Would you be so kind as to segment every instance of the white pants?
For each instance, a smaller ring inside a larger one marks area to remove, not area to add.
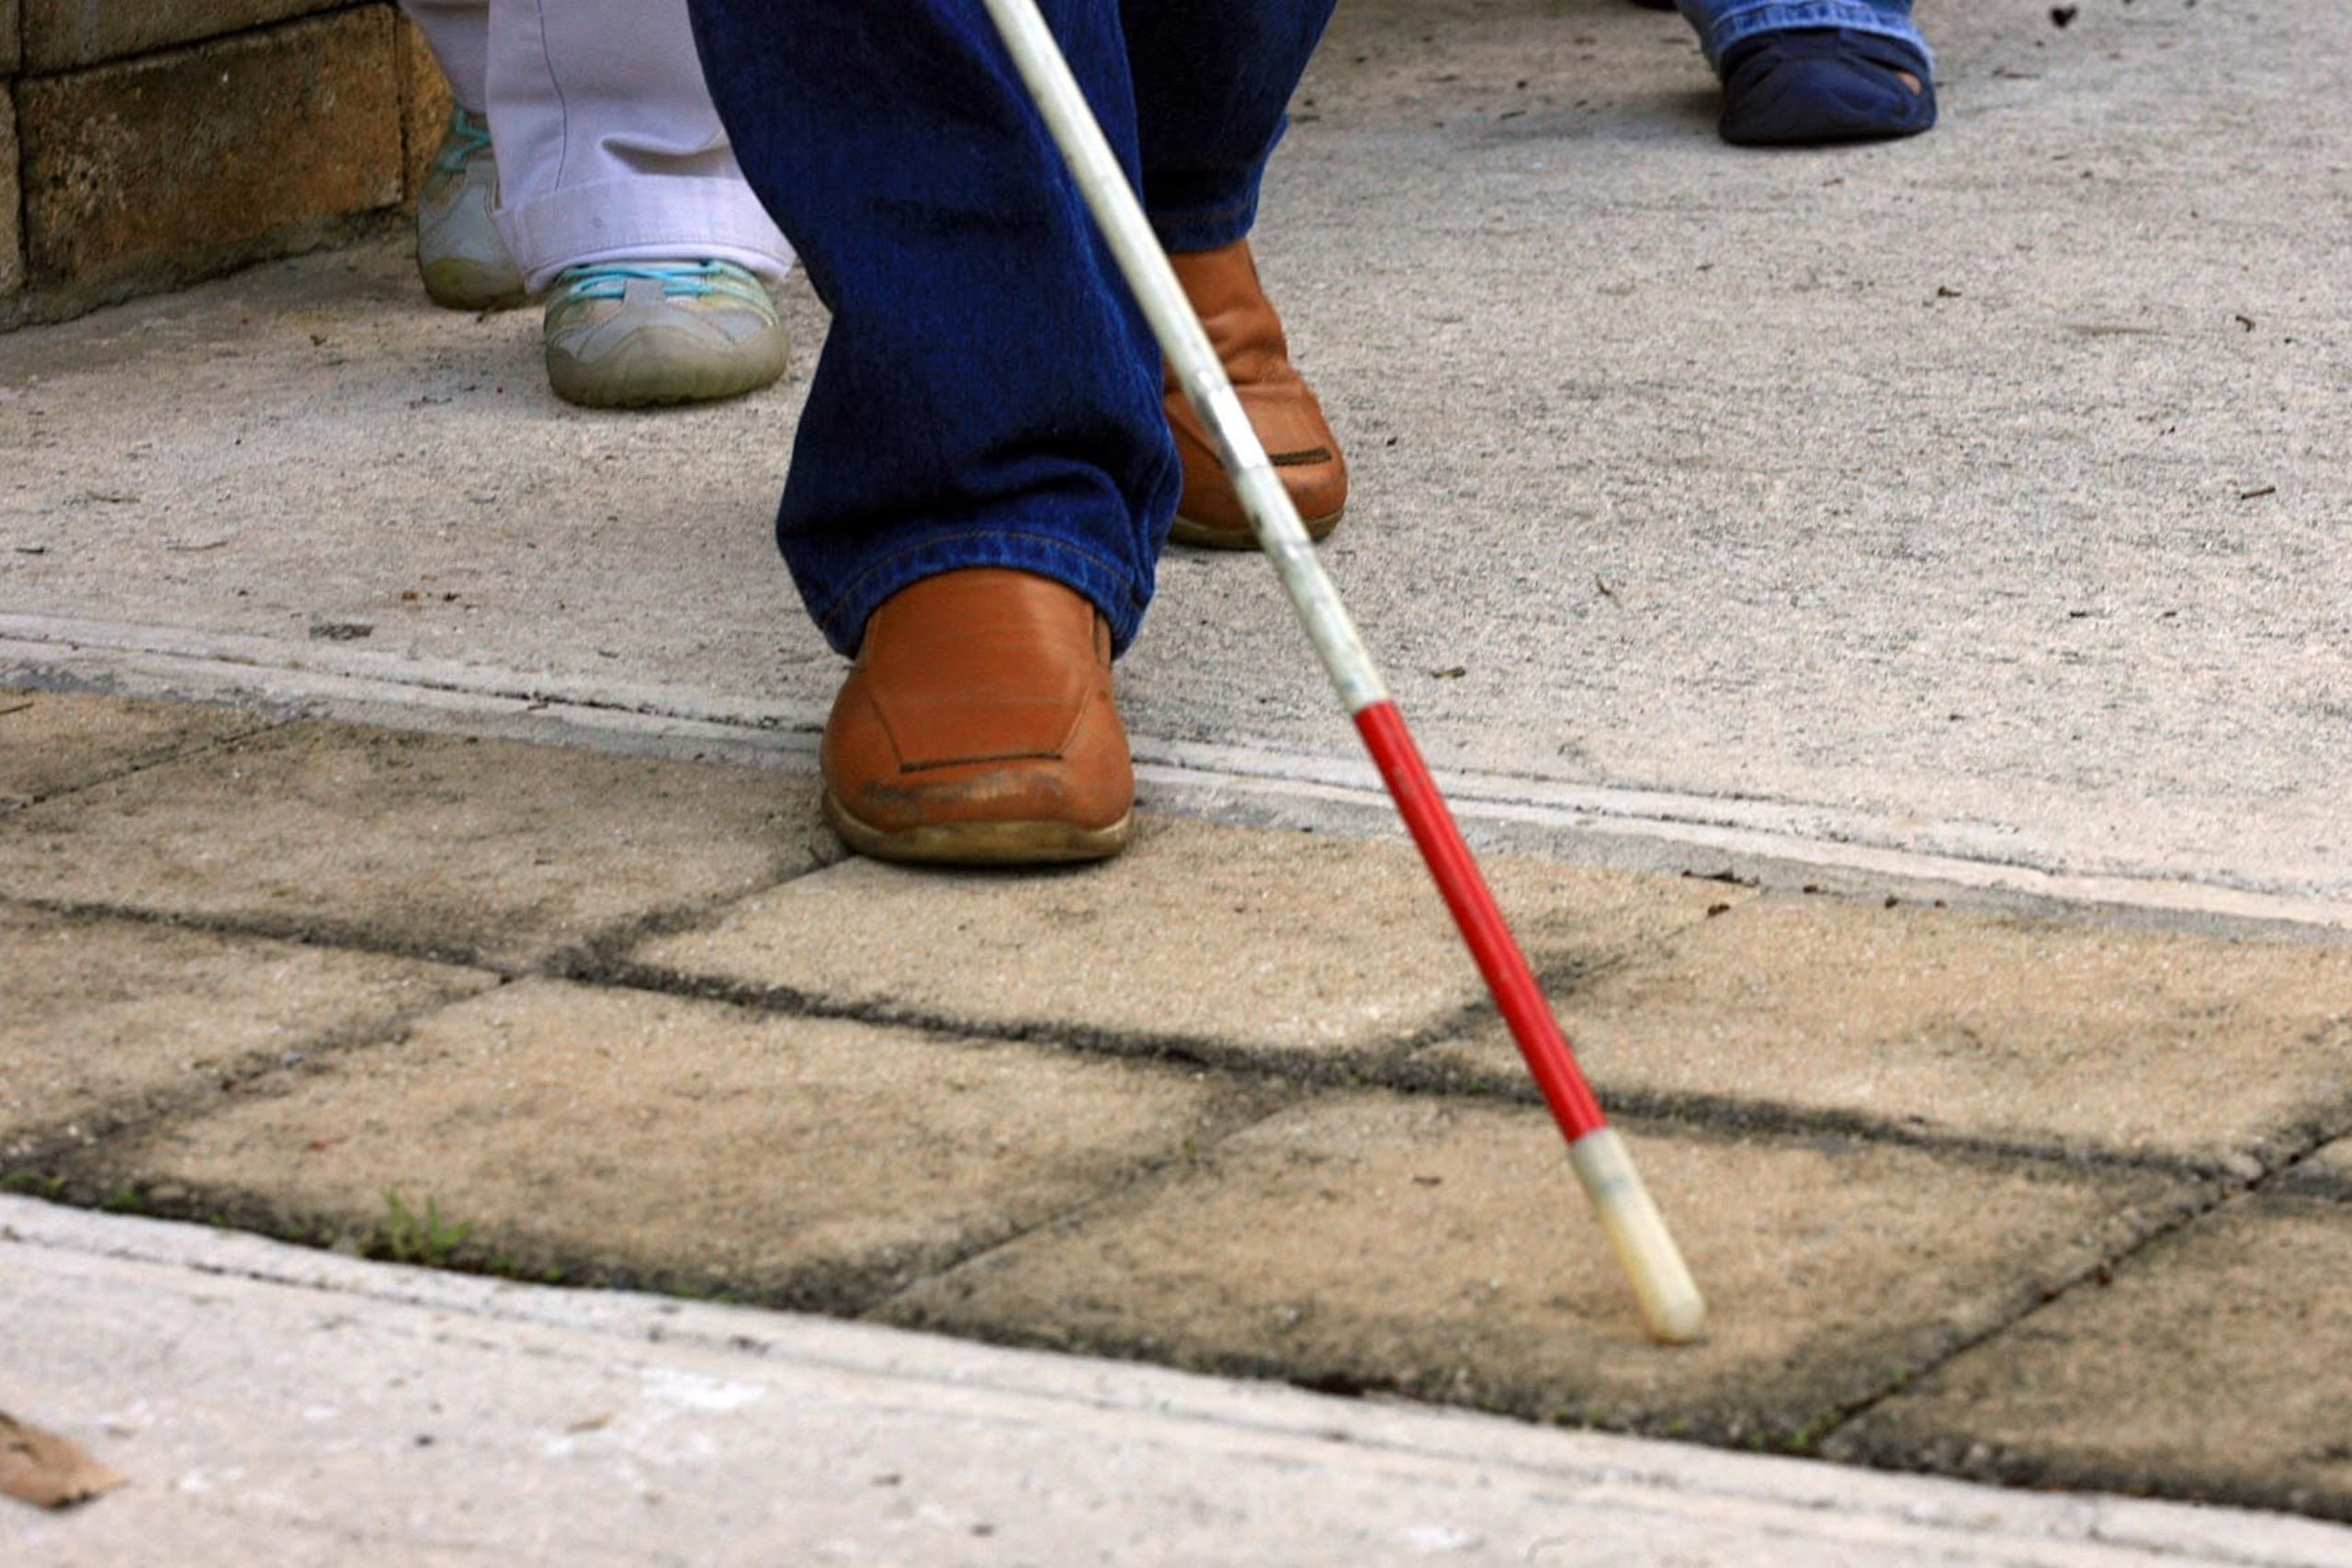
[[[502,199],[494,220],[529,289],[541,290],[564,268],[593,262],[694,258],[726,259],[775,281],[790,269],[794,254],[744,181],[708,96],[691,37],[685,0],[401,0],[425,35],[461,107],[489,119]]]

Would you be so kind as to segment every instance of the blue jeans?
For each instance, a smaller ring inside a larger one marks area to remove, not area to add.
[[[1912,0],[1678,0],[1679,8],[1697,31],[1709,65],[1719,68],[1723,52],[1734,44],[1763,33],[1804,28],[1842,28],[1899,39],[1928,55],[1928,44],[1911,20]]]
[[[1099,605],[1122,649],[1138,628],[1181,482],[1162,410],[1159,354],[978,0],[690,0],[705,74],[745,176],[793,244],[833,320],[808,395],[777,521],[778,541],[806,604],[834,648],[854,653],[872,610],[915,580],[966,567],[1010,567],[1063,581]],[[1216,248],[1250,231],[1262,170],[1333,0],[1045,0],[1042,9],[1168,246],[1186,252]]]

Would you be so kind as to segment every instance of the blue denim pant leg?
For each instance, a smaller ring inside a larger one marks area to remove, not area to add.
[[[1136,104],[1145,205],[1159,240],[1172,253],[1214,250],[1246,236],[1254,223],[1262,175],[1273,147],[1286,127],[1284,109],[1331,15],[1336,0],[1121,0]]]
[[[1805,28],[1844,28],[1901,39],[1932,59],[1924,38],[1911,20],[1912,0],[1678,0],[1679,8],[1697,31],[1709,65],[1719,69],[1723,52],[1735,43],[1763,33]]]
[[[777,520],[778,541],[805,602],[833,647],[851,653],[878,604],[920,578],[967,567],[1011,567],[1063,581],[1097,604],[1124,649],[1147,606],[1181,479],[1162,412],[1159,352],[978,0],[850,0],[842,4],[690,0],[707,77],[746,178],[793,243],[833,320],[807,398]],[[1117,0],[1046,0],[1041,8],[1132,178],[1139,173],[1136,87]],[[1305,53],[1280,73],[1237,51],[1261,29],[1205,38],[1192,84],[1234,144],[1270,147]],[[1216,9],[1284,14],[1298,0],[1216,0]],[[1256,190],[1254,166],[1225,170],[1226,190]]]

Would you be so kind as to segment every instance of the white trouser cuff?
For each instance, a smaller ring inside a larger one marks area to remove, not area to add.
[[[565,268],[598,261],[707,258],[732,261],[774,284],[788,274],[795,257],[790,246],[746,185],[739,179],[701,179],[664,175],[602,182],[565,188],[516,207],[502,208],[494,216],[498,229],[531,291],[541,291]]]

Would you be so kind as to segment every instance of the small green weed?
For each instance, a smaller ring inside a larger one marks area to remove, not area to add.
[[[454,1223],[439,1210],[437,1201],[428,1196],[422,1216],[411,1208],[396,1190],[387,1189],[383,1194],[388,1213],[378,1233],[377,1253],[390,1260],[435,1268],[444,1267],[472,1230],[471,1222]]]

